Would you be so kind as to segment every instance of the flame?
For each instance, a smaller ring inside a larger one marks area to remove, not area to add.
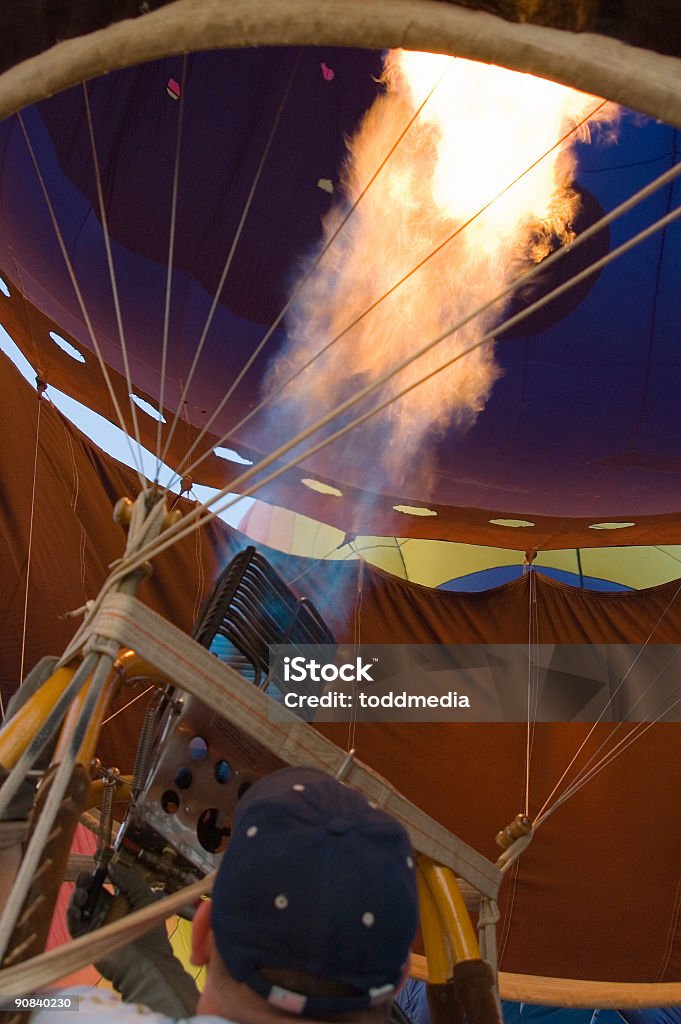
[[[300,427],[443,332],[482,303],[497,295],[522,269],[522,261],[542,259],[559,240],[569,240],[579,200],[570,187],[575,168],[574,142],[588,137],[587,116],[604,117],[599,99],[532,76],[442,55],[391,50],[384,69],[386,92],[376,100],[350,144],[343,184],[346,205],[336,204],[324,223],[324,243],[336,231],[351,204],[358,203],[336,239],[301,287],[287,321],[289,345],[269,376],[268,387],[276,387],[341,335],[286,391],[287,412]],[[466,430],[484,407],[499,373],[491,343],[470,352],[381,413],[363,442],[325,455],[324,471],[342,478],[349,451],[375,472],[366,446],[380,444],[394,483],[402,480],[416,452],[422,464],[424,438],[454,423]],[[503,303],[459,330],[384,386],[393,395],[470,348],[499,321]]]

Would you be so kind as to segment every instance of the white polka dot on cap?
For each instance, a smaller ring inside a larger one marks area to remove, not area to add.
[[[274,900],[274,904],[277,909],[282,910],[288,908],[288,900],[285,894],[282,893],[276,896]]]
[[[303,784],[297,783],[292,786],[293,791],[301,792],[305,790],[305,786]]]
[[[414,867],[414,862],[412,857],[411,856],[407,856],[406,861],[407,865],[410,869]]]
[[[254,825],[249,827],[246,831],[246,836],[250,838],[255,836],[258,832],[258,827]]]
[[[375,915],[371,912],[365,912],[362,916],[362,922],[366,927],[370,927],[374,924],[375,920]]]

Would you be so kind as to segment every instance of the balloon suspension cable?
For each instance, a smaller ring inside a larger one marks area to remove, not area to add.
[[[347,534],[341,546],[349,545],[351,549],[348,553],[343,556],[339,561],[345,562],[353,557],[360,558],[364,552],[382,549],[388,550],[394,553],[396,546],[400,554],[403,567],[403,572],[407,573],[406,564],[402,554],[402,545],[400,545],[398,538],[394,537],[383,543],[367,543],[360,546],[356,544],[357,536],[351,534]],[[408,542],[410,538],[404,538],[403,544]],[[407,581],[409,581],[408,573],[403,578]]]
[[[255,348],[239,374],[205,424],[178,466],[178,472],[182,471],[183,466],[200,443],[233,394],[238,385],[262,351],[290,309],[306,283],[315,271],[357,209],[361,202],[383,170],[398,147],[418,118],[424,108],[452,67],[450,63],[412,115],[336,227],[293,289],[287,301]],[[200,464],[206,456],[203,456],[191,464],[190,468]],[[264,406],[260,405],[253,411],[253,415]]]
[[[609,699],[594,722],[537,814],[535,819],[537,826],[547,817],[547,809],[551,807],[552,800],[594,732],[597,726],[602,720],[607,711],[612,705],[616,697],[651,641],[657,630],[666,617],[675,601],[681,591],[680,583],[641,647],[612,693]],[[574,785],[578,780],[609,739],[603,741],[577,776],[570,785]],[[661,673],[659,673],[642,696],[636,702],[634,708],[648,692]],[[616,731],[622,723],[618,723]],[[665,666],[662,671],[669,667]]]
[[[102,721],[102,727],[108,724],[149,693],[155,689],[155,685],[153,683],[146,688],[134,697],[124,705]]]
[[[206,321],[198,342],[187,378],[183,386],[179,402],[164,444],[161,461],[165,461],[190,387],[197,367],[226,281],[249,214],[273,143],[296,76],[302,55],[302,48],[299,48],[297,55],[273,122],[239,221]],[[236,387],[245,373],[243,369],[231,388]]]
[[[525,802],[524,811],[525,815],[529,816],[530,794],[530,776],[532,752],[538,706],[538,674],[535,653],[538,640],[538,628],[535,578],[530,564],[528,568],[529,577],[528,598],[528,667],[527,690],[527,718],[526,741],[525,770]]]
[[[589,771],[575,779],[564,793],[545,810],[535,823],[535,829],[544,823],[555,811],[572,797],[585,785],[626,751],[633,743],[638,741],[647,731],[666,717],[677,705],[681,704],[681,697],[678,697],[671,705],[667,706],[652,720],[645,723],[637,723],[637,727],[627,736],[620,739],[616,745]],[[657,706],[659,707],[670,699],[670,694]]]
[[[176,509],[183,495],[190,496],[193,489],[194,481],[192,476],[183,476],[179,483],[179,489],[177,495],[174,496],[170,509],[171,512]]]
[[[164,420],[165,394],[172,287],[174,255],[176,232],[180,164],[185,108],[185,92],[187,72],[187,53],[182,58],[177,132],[174,159],[168,251],[166,281],[160,374],[159,409],[160,416],[157,422],[156,452],[157,462],[155,480],[157,484],[162,467],[161,450],[162,424]]]
[[[314,560],[310,565],[292,578],[285,581],[290,587],[297,582],[322,563],[328,560],[332,554],[341,550],[350,543],[346,534],[339,544],[333,546],[323,555]],[[345,561],[346,556],[338,561]]]
[[[34,527],[34,520],[37,477],[37,468],[39,451],[42,398],[47,386],[41,378],[36,376],[36,386],[38,399],[37,408],[36,430],[33,467],[31,501],[29,519],[29,530],[26,569],[26,578],[23,614],[19,683],[20,687],[24,678],[25,652],[27,629],[29,595]],[[0,692],[0,710],[4,720],[4,706]]]
[[[74,448],[74,439],[68,428],[66,418],[60,416],[63,431],[71,465],[73,483],[70,507],[73,513],[77,514],[80,485],[79,471]],[[85,552],[87,540],[87,533],[81,520],[80,527],[79,562],[80,572],[80,581],[84,594],[87,594],[86,581],[86,561]]]
[[[133,400],[133,385],[130,367],[123,319],[111,246],[111,242],[101,177],[101,172],[97,150],[87,82],[82,82],[82,88],[95,180],[102,229],[118,332],[134,435],[137,444],[141,447],[141,437],[136,406]]]
[[[681,564],[681,558],[677,557],[670,551],[666,548],[659,545],[652,545],[653,549],[659,552],[664,556],[669,558],[677,564]]]
[[[231,482],[202,506],[189,513],[181,523],[167,529],[163,537],[141,549],[132,562],[127,563],[112,574],[105,588],[116,582],[120,574],[133,568],[142,560],[157,554],[229,508],[244,496],[249,496],[307,458],[315,454],[388,407],[414,389],[519,323],[585,279],[616,260],[653,234],[681,217],[680,206],[643,230],[600,259],[590,265],[484,335],[476,342],[441,365],[350,422],[312,447],[300,452],[291,460],[242,491],[242,486],[363,399],[377,390],[403,370],[439,344],[478,314],[478,309],[439,335],[358,391]],[[232,489],[239,489],[240,493],[219,504]],[[681,174],[681,165],[674,169]],[[551,257],[542,264],[545,268]]]
[[[604,99],[591,111],[493,197],[461,224],[402,277],[358,315],[311,357],[271,392],[244,417],[230,428],[218,441],[218,446],[239,431],[258,413],[273,403],[279,395],[356,326],[461,234],[554,151],[566,141],[609,102]],[[324,247],[320,256],[297,286],[277,322],[283,317],[309,277],[331,245],[368,189],[367,185],[354,206]],[[478,309],[477,316],[522,284],[528,283],[542,268],[543,272],[550,265],[551,255],[540,264],[503,290],[498,297]],[[203,429],[204,433],[222,409],[234,389],[234,384]],[[444,73],[419,108],[409,123],[409,128],[444,77]],[[186,471],[193,471],[207,457],[207,453],[190,463]],[[370,181],[373,182],[396,148],[396,143]],[[551,254],[557,257],[567,250],[562,248]],[[198,439],[187,453],[185,460],[197,445]],[[400,137],[400,141],[406,133],[407,127]],[[590,237],[585,231],[581,237]]]
[[[653,718],[645,722],[637,722],[630,733],[623,737],[594,764],[593,763],[600,752],[611,742],[623,723],[618,721],[608,737],[602,741],[565,790],[551,805],[547,800],[535,820],[535,828],[543,823],[550,815],[618,757],[651,728],[667,716],[681,701],[681,696],[668,703],[681,689],[681,681],[657,703],[652,712]],[[653,679],[646,689],[633,704],[629,711],[633,712],[679,655],[678,649]]]
[[[402,549],[402,545],[396,535],[393,538],[395,549],[399,555],[403,570],[403,579],[408,582],[410,582],[410,578],[405,557]]]
[[[139,451],[135,448],[129,435],[124,417],[88,310],[68,250],[33,147],[22,114],[18,112],[17,116],[42,193],[45,200],[58,244],[81,311],[82,316],[97,359],[119,425],[126,439],[130,452],[132,464],[135,468],[141,488],[145,486],[139,459]]]
[[[342,782],[350,769],[354,760],[356,752],[355,747],[349,749],[335,774],[336,780]]]

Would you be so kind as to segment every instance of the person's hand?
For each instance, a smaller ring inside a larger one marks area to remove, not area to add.
[[[75,887],[70,900],[66,915],[67,926],[71,937],[76,938],[101,926],[111,910],[114,898],[110,892],[102,886],[108,874],[106,869],[98,869],[93,873],[82,873],[77,876]]]
[[[185,970],[174,954],[166,933],[165,925],[161,924],[132,942],[97,962],[95,966],[103,976],[110,980],[125,1001],[143,1004],[155,1011],[176,1018],[194,1015],[199,995],[193,978]],[[98,888],[97,878],[92,875],[82,875],[78,877],[67,915],[67,923],[72,936],[76,937],[101,924],[114,898],[104,889],[93,895],[93,890]],[[132,910],[137,910],[157,900],[137,870],[120,863],[109,865],[109,877]]]

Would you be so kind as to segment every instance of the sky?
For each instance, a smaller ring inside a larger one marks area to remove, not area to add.
[[[144,474],[151,479],[155,478],[158,464],[157,457],[131,439],[129,443],[123,431],[100,415],[52,386],[48,386],[47,396],[60,411],[97,445],[119,461],[134,469],[130,445],[138,451]],[[7,332],[0,325],[0,350],[6,354],[31,386],[35,387],[37,373]],[[254,498],[241,498],[219,515],[225,521],[236,528],[254,503]],[[204,503],[217,493],[216,489],[196,484],[192,488],[192,496]],[[159,483],[166,487],[175,475],[168,465],[161,464]],[[238,497],[229,494],[224,500]]]

